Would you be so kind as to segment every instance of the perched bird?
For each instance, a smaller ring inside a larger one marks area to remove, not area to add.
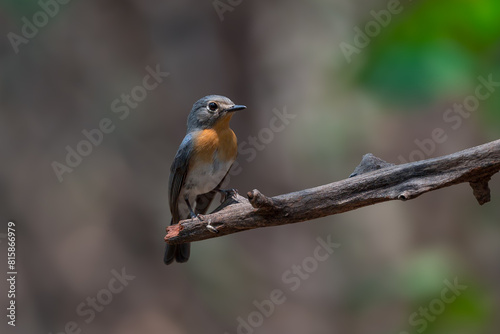
[[[223,192],[220,187],[237,156],[237,137],[229,126],[230,121],[235,111],[246,109],[244,105],[236,105],[226,97],[215,95],[210,95],[202,98],[194,104],[187,120],[187,133],[178,150],[171,167],[169,182],[169,203],[172,216],[171,224],[176,224],[181,220],[195,217],[201,214],[205,214],[209,206],[217,192]],[[188,261],[190,254],[190,244],[171,245],[167,244],[163,261],[168,265],[174,261],[181,263]]]

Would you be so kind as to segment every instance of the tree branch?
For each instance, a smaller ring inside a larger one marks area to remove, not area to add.
[[[168,227],[165,241],[170,244],[177,244],[202,240],[226,235],[255,228],[290,224],[341,213],[377,203],[393,200],[410,200],[424,193],[460,183],[469,182],[475,196],[480,205],[490,201],[490,191],[488,185],[491,176],[500,171],[500,139],[486,144],[449,155],[431,159],[399,165],[390,164],[370,154],[365,155],[360,164],[348,179],[313,188],[268,198],[257,190],[249,191],[247,199],[235,193],[217,208],[215,212],[201,217],[203,221],[197,219],[189,219]],[[207,222],[214,228],[207,228]]]

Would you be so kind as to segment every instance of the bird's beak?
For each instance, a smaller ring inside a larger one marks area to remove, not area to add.
[[[246,106],[242,105],[235,105],[225,110],[227,112],[232,112],[240,110],[246,109]]]

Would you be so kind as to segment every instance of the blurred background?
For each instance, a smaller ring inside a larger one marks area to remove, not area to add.
[[[466,183],[429,193],[408,202],[389,202],[310,222],[258,230],[195,243],[188,264],[167,266],[162,263],[165,229],[170,221],[167,191],[170,164],[185,133],[186,118],[194,101],[208,94],[222,94],[249,108],[233,117],[232,126],[243,146],[229,185],[243,194],[255,188],[270,196],[342,180],[350,174],[368,151],[392,163],[438,157],[500,138],[500,87],[483,82],[500,82],[500,2],[493,0],[391,1],[344,0],[280,1],[193,1],[123,0],[56,1],[0,0],[0,138],[0,216],[4,234],[9,218],[17,222],[17,327],[8,326],[2,313],[2,333],[196,333],[370,333],[499,333],[500,296],[500,178],[496,174],[491,181],[492,201],[481,208]],[[54,162],[66,165],[67,147],[75,151],[85,136],[81,131],[98,129],[103,119],[109,119],[114,128],[77,165],[57,176]],[[329,238],[340,245],[330,257],[316,266],[294,292],[283,276],[312,256],[320,238]],[[254,302],[266,301],[277,288],[287,299],[268,316],[259,315]],[[141,89],[145,76],[158,68],[167,73],[154,90]],[[456,280],[465,287],[451,302],[443,302],[442,292]],[[124,270],[130,279],[119,293],[109,294],[111,281]],[[1,309],[7,308],[6,281],[1,280]],[[127,106],[121,99],[132,92],[139,99]],[[437,143],[431,135],[439,128],[446,138]],[[6,254],[5,234],[0,235],[1,253]],[[479,101],[473,98],[478,90],[487,97]],[[6,255],[1,255],[0,265],[6,269]],[[276,120],[277,115],[294,115]]]

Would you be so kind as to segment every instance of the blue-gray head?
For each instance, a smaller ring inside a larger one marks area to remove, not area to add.
[[[227,97],[216,95],[208,95],[195,102],[189,115],[187,124],[188,128],[188,132],[204,129],[212,128],[220,121],[225,120],[229,121],[234,111],[245,109],[247,107],[243,105],[236,105]]]

